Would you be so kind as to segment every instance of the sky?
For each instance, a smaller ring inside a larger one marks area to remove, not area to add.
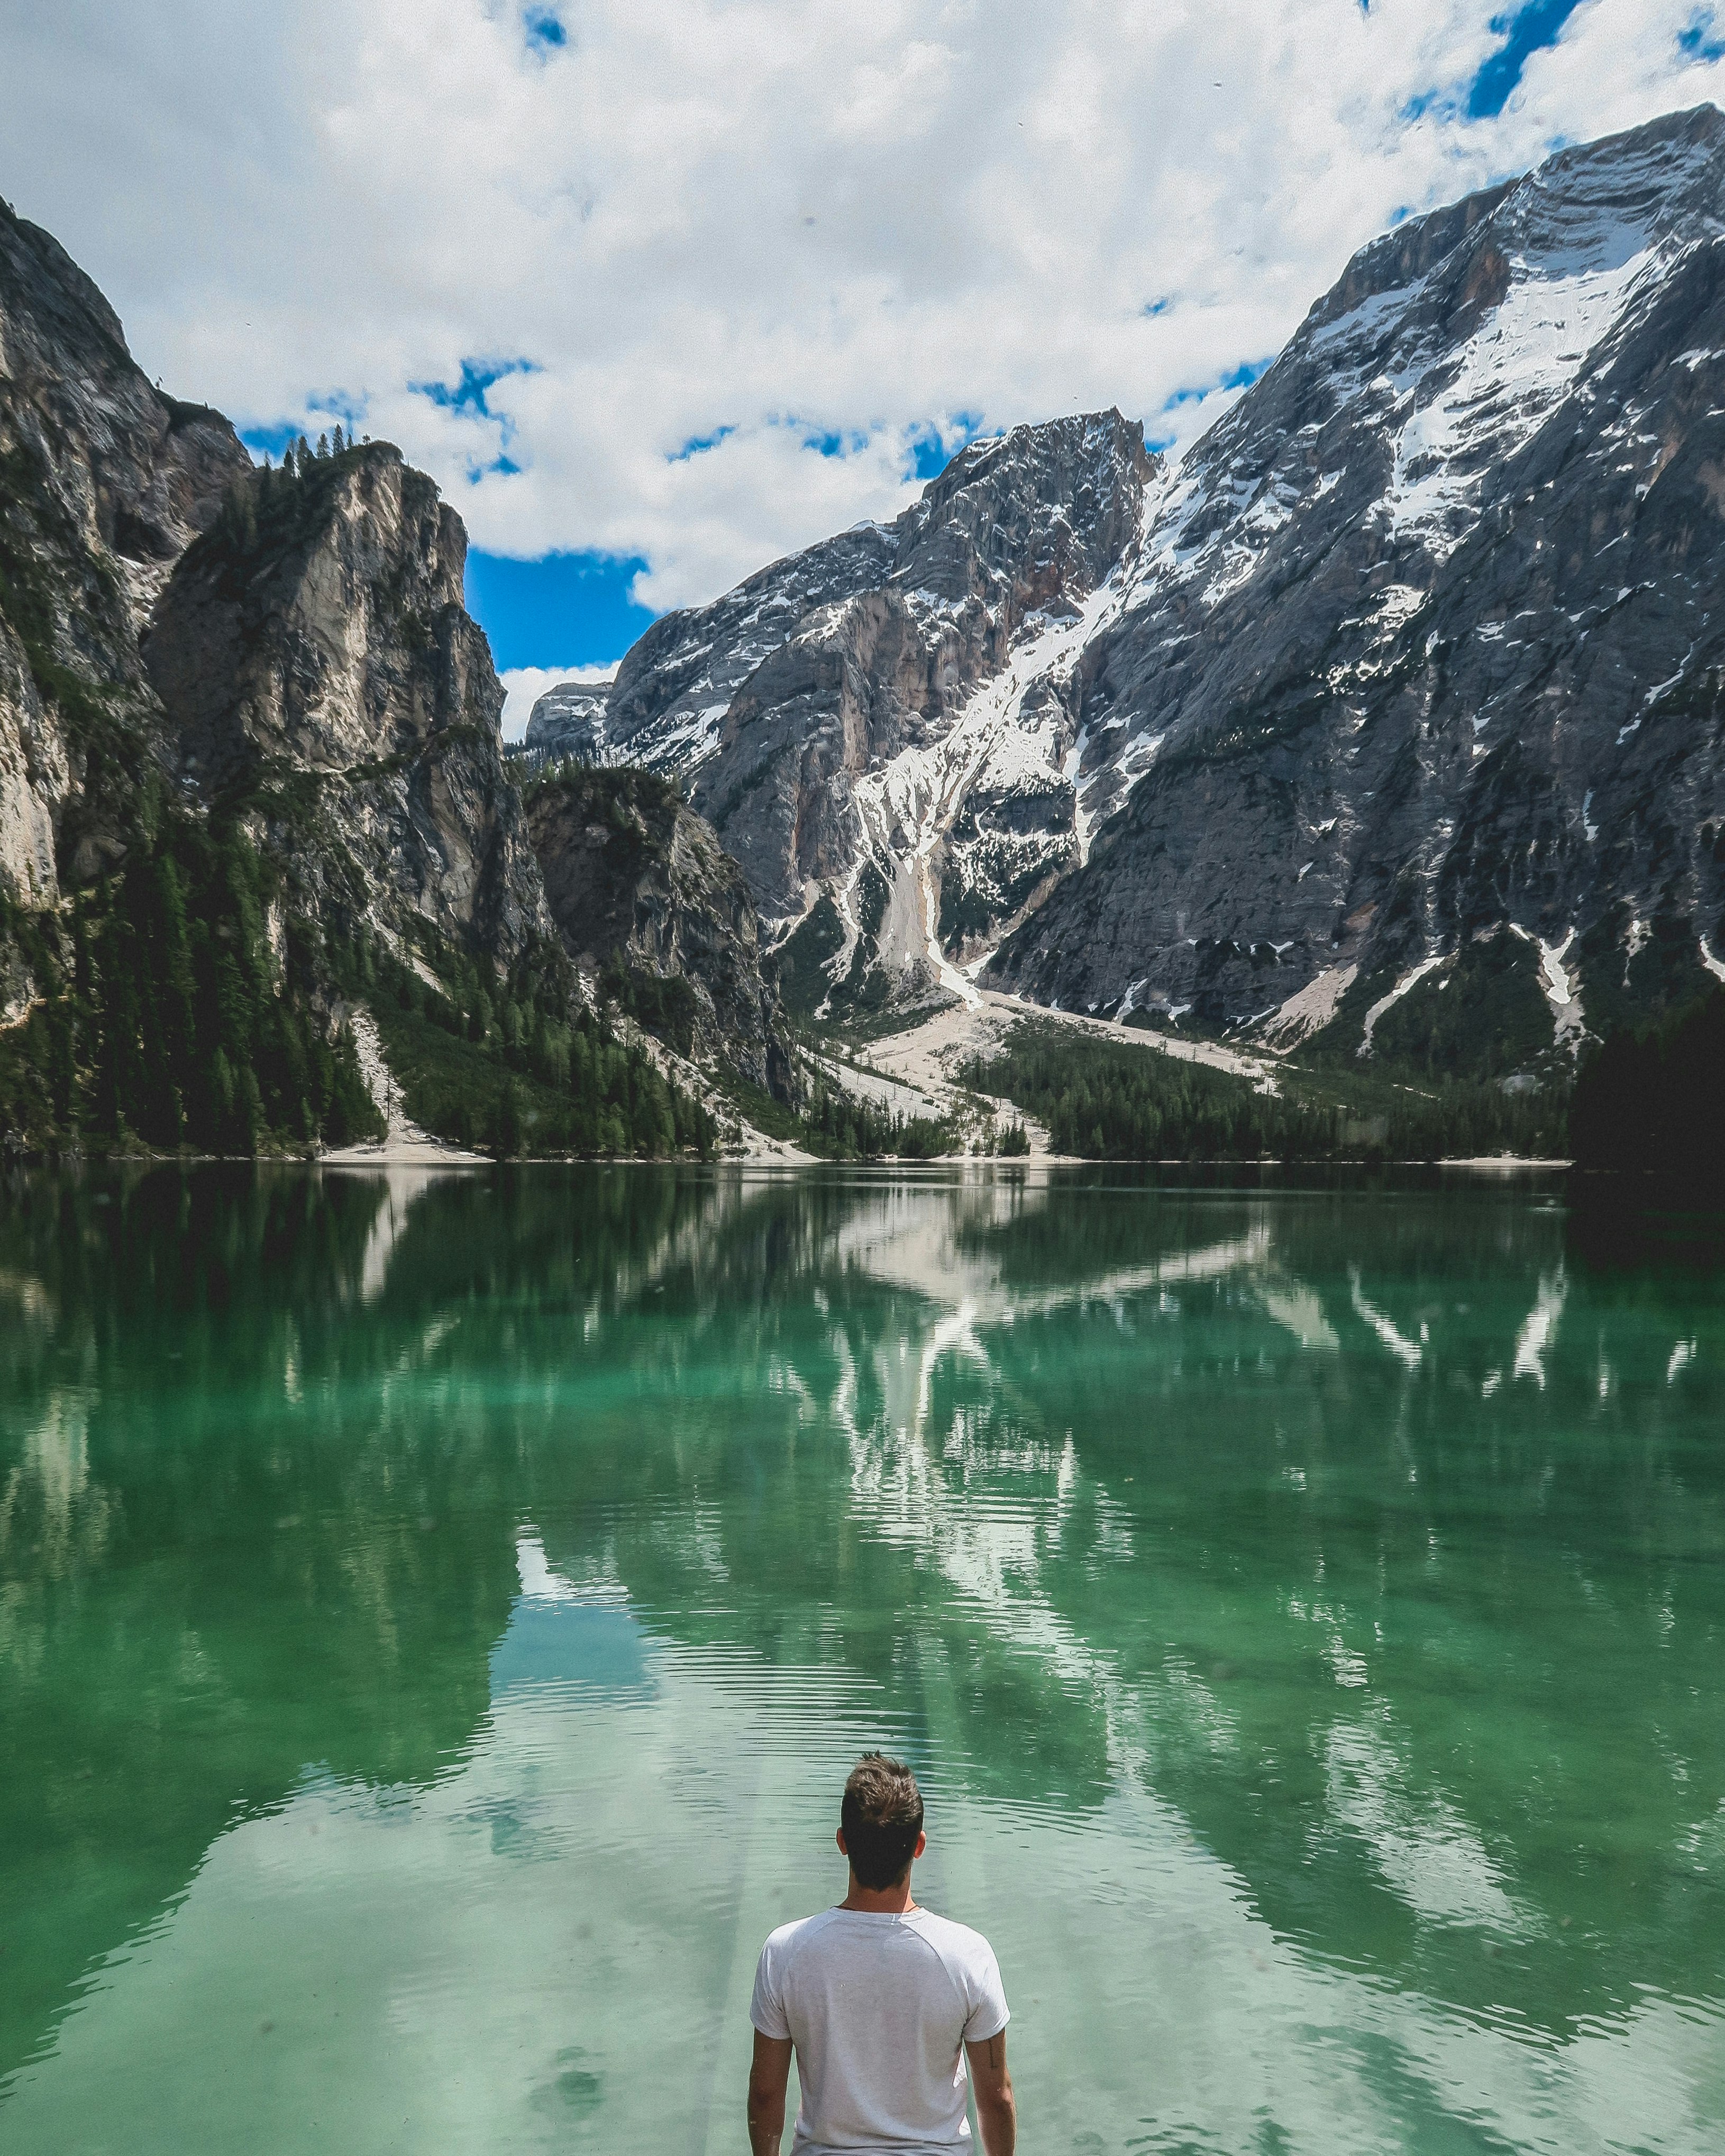
[[[468,593],[511,690],[505,732],[518,734],[539,686],[612,665],[657,613],[707,600],[768,561],[865,517],[890,518],[965,440],[1024,421],[1117,405],[1177,455],[1266,365],[1357,247],[1392,223],[1535,164],[1552,149],[1725,95],[1725,10],[1689,0],[275,0],[265,9],[218,0],[0,0],[0,195],[58,236],[117,306],[140,363],[173,393],[225,410],[259,454],[336,423],[398,444],[459,509],[471,536]]]

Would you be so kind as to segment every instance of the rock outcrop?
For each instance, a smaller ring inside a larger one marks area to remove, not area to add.
[[[791,1083],[791,1060],[778,1024],[776,999],[761,974],[757,913],[740,867],[721,848],[711,827],[685,804],[675,784],[637,767],[605,771],[576,767],[539,780],[527,792],[529,825],[552,916],[570,956],[584,972],[602,976],[624,1006],[685,1055],[716,1059],[759,1086],[788,1098]]]
[[[231,493],[214,526],[185,552],[162,595],[144,644],[148,675],[166,711],[177,772],[187,789],[245,809],[291,865],[305,904],[350,933],[363,922],[395,942],[418,921],[465,948],[510,963],[532,935],[549,928],[517,793],[504,772],[498,724],[504,699],[485,637],[462,603],[466,539],[459,518],[389,444],[369,444],[287,471],[249,473]]]
[[[0,891],[28,907],[53,903],[64,881],[84,882],[122,858],[154,738],[155,705],[142,673],[136,639],[176,557],[213,518],[228,485],[251,467],[244,448],[221,415],[160,395],[130,357],[118,320],[100,294],[50,236],[0,205]]]
[[[112,311],[54,241],[0,209],[0,1142],[249,1151],[348,1139],[374,1124],[347,1015],[357,999],[387,999],[398,1071],[445,1135],[480,1132],[493,1145],[660,1151],[711,1137],[704,1111],[667,1086],[639,1046],[609,1040],[558,946],[521,800],[501,752],[501,692],[485,636],[463,606],[465,531],[432,484],[386,444],[299,449],[284,470],[258,470],[224,418],[159,395],[131,361]],[[670,850],[664,963],[686,963],[713,986],[692,996],[713,1038],[745,1037],[763,1082],[777,1081],[746,899],[728,973],[720,959],[726,871],[711,835],[679,830]],[[644,901],[629,963],[644,979],[655,963],[651,906]],[[666,1018],[625,972],[621,988],[649,1029]],[[706,875],[716,912],[704,921],[692,887]]]
[[[603,710],[583,717],[604,752],[680,774],[742,865],[800,1003],[825,1011],[968,985],[956,966],[1040,1000],[1380,1053],[1448,1067],[1563,1065],[1588,1036],[1725,978],[1725,625],[1713,594],[1725,553],[1725,117],[1710,106],[1553,157],[1538,172],[1403,224],[1362,251],[1267,372],[1173,470],[1160,469],[1118,413],[1024,429],[965,451],[894,526],[864,526],[765,570],[711,606],[659,622],[625,658]]]
[[[599,768],[617,760],[605,732],[607,708],[615,675],[592,683],[572,681],[558,684],[535,701],[522,742],[511,752],[512,763],[523,771],[537,771],[566,760]]]

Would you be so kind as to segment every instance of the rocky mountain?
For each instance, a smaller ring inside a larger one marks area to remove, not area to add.
[[[459,518],[389,444],[300,444],[280,470],[258,469],[224,418],[161,396],[139,371],[102,296],[49,237],[0,208],[0,1132],[10,1144],[94,1142],[236,1149],[356,1136],[376,1122],[349,1017],[370,1003],[415,1113],[466,1139],[633,1150],[706,1141],[706,1113],[663,1081],[642,1050],[609,1040],[546,901],[547,873],[567,895],[555,818],[533,834],[498,737],[503,697],[485,637],[462,603],[466,539]],[[631,927],[626,1006],[650,1031],[661,1012],[648,984],[665,967],[706,1018],[706,1041],[745,1024],[761,1083],[789,1088],[752,952],[754,917],[737,872],[710,838],[677,828],[669,849],[669,923]]]
[[[101,295],[50,236],[0,206],[0,891],[25,907],[54,905],[64,883],[86,881],[121,858],[157,709],[141,661],[137,639],[176,557],[214,517],[228,485],[250,469],[250,459],[225,418],[159,394],[130,357],[120,324]]]
[[[1715,623],[1725,530],[1725,119],[1711,106],[1553,157],[1535,174],[1403,226],[1361,252],[1266,374],[1189,455],[1155,499],[1117,608],[1083,654],[1081,798],[1099,825],[1089,862],[997,956],[991,975],[1040,998],[1106,1009],[1191,1009],[1215,1022],[1260,1024],[1284,1042],[1328,1024],[1348,1043],[1429,1049],[1445,1034],[1446,998],[1498,1013],[1528,1053],[1697,989],[1714,973],[1725,889],[1725,786],[1720,727],[1725,618]]]
[[[787,1096],[791,1088],[791,1062],[773,995],[761,975],[758,922],[742,871],[721,849],[711,827],[685,804],[675,784],[637,767],[604,772],[567,763],[528,786],[529,832],[542,871],[547,903],[566,947],[583,970],[604,978],[619,1004],[683,1055],[718,1060],[758,1086]]]
[[[1725,973],[1725,794],[1719,732],[1725,629],[1716,597],[1725,543],[1725,118],[1709,106],[1553,157],[1535,173],[1403,223],[1361,251],[1269,370],[1172,470],[1158,465],[1117,413],[1024,429],[967,450],[894,527],[865,526],[765,571],[713,606],[658,623],[625,659],[603,715],[605,750],[680,773],[743,865],[803,1000],[819,1007],[973,974],[1049,1004],[1329,1045],[1450,1068],[1537,1069],[1617,1020],[1655,1011]]]
[[[968,936],[1010,918],[1077,857],[1070,762],[1076,742],[1069,665],[1138,526],[1154,467],[1137,426],[1113,412],[1022,429],[965,449],[893,525],[865,525],[766,569],[708,608],[665,616],[627,654],[583,753],[634,761],[686,779],[691,800],[743,866],[764,920],[777,934],[809,921],[792,959],[824,985],[872,999],[926,990],[947,968],[936,937],[942,896]],[[541,700],[533,726],[557,724],[551,699]]]
[[[504,700],[485,637],[463,604],[466,536],[459,516],[390,444],[366,444],[290,472],[247,471],[230,491],[212,529],[193,543],[170,577],[141,640],[147,675],[166,713],[174,774],[188,793],[248,809],[264,842],[291,860],[295,900],[324,921],[367,926],[401,948],[429,929],[461,947],[511,963],[550,924],[517,792],[503,773],[498,726]]]
[[[511,761],[521,771],[540,770],[554,762],[572,759],[591,767],[600,767],[616,759],[606,742],[604,721],[607,706],[615,675],[592,684],[573,681],[557,685],[536,701],[523,740],[511,750]]]

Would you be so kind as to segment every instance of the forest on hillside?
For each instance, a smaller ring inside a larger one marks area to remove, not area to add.
[[[1053,1150],[1088,1158],[1125,1160],[1258,1161],[1427,1160],[1506,1152],[1549,1158],[1562,1151],[1565,1104],[1557,1092],[1510,1093],[1499,1085],[1439,1079],[1419,1087],[1367,1074],[1307,1073],[1285,1066],[1276,1093],[1260,1091],[1244,1076],[1028,1019],[1015,1028],[997,1054],[970,1059],[961,1075],[978,1092],[1005,1097],[1047,1126]]]
[[[349,1012],[362,1003],[374,1016],[408,1117],[439,1136],[506,1158],[523,1152],[655,1157],[714,1150],[717,1125],[702,1104],[664,1077],[644,1046],[579,1004],[567,959],[549,945],[526,953],[510,972],[439,947],[410,966],[373,938],[326,936],[288,904],[280,881],[237,822],[203,821],[160,805],[121,872],[75,896],[62,919],[0,901],[0,984],[24,1006],[0,1034],[0,1137],[12,1151],[187,1152],[233,1156],[301,1152],[382,1135],[382,1121],[360,1069]]]

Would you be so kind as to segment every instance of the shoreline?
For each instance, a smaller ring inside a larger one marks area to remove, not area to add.
[[[923,1169],[962,1167],[1216,1169],[1420,1169],[1495,1173],[1525,1171],[1573,1172],[1576,1164],[1569,1158],[1505,1155],[1387,1159],[1343,1158],[1293,1160],[1267,1157],[1096,1157],[1035,1152],[1025,1156],[957,1152],[925,1157],[882,1155],[846,1159],[807,1153],[788,1145],[724,1151],[705,1159],[691,1151],[659,1156],[554,1153],[495,1157],[423,1137],[303,1152],[228,1154],[183,1151],[28,1151],[10,1156],[15,1164],[253,1165],[347,1169],[557,1166],[662,1167],[676,1165]]]

